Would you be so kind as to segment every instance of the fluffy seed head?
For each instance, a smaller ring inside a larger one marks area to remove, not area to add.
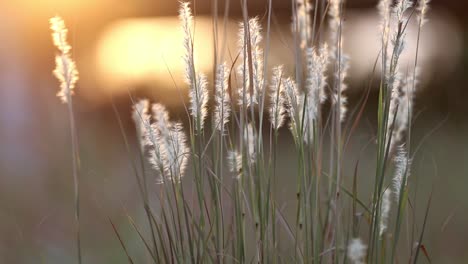
[[[68,103],[70,97],[74,94],[74,90],[76,83],[79,79],[77,70],[75,62],[71,58],[69,54],[62,54],[56,56],[56,67],[53,72],[54,76],[59,80],[60,84],[60,89],[57,95],[63,103]]]
[[[347,102],[344,92],[347,88],[345,81],[349,66],[349,59],[343,51],[343,39],[342,35],[343,27],[343,14],[342,10],[343,0],[329,0],[330,5],[328,13],[330,20],[329,24],[331,37],[330,38],[331,43],[330,52],[330,56],[333,60],[335,64],[334,68],[335,86],[333,90],[334,94],[333,96],[335,100],[332,101],[340,115],[340,121],[343,122],[346,116],[347,110],[346,102]],[[339,101],[339,105],[335,104]]]
[[[163,136],[160,140],[162,144],[162,153],[164,165],[165,173],[165,179],[175,182],[180,182],[181,179],[185,174],[186,169],[188,161],[189,149],[187,145],[185,133],[183,132],[183,128],[181,123],[172,123],[167,136]]]
[[[286,111],[285,105],[284,84],[283,76],[284,74],[283,66],[279,66],[274,68],[273,69],[273,75],[271,85],[269,115],[270,113],[270,121],[272,125],[273,129],[278,130],[284,123]]]
[[[348,257],[351,261],[351,263],[356,264],[361,264],[365,263],[364,260],[366,255],[367,247],[362,241],[360,238],[353,238],[349,243],[347,253]]]
[[[242,171],[242,156],[239,152],[234,150],[230,150],[227,154],[227,158],[229,171],[235,174],[235,178],[240,178]]]
[[[154,122],[154,126],[156,127],[156,131],[163,137],[167,137],[169,134],[172,127],[172,125],[169,118],[169,114],[165,106],[161,104],[157,103],[154,103],[151,108],[153,116]]]
[[[304,97],[303,93],[299,90],[295,81],[291,78],[287,78],[284,82],[285,90],[285,94],[287,109],[288,117],[289,115],[291,121],[290,128],[295,138],[298,139],[300,126],[299,126],[301,122],[303,113],[302,109],[303,107]]]
[[[388,219],[391,207],[391,191],[390,189],[386,189],[382,197],[380,213],[380,218],[379,233],[381,237],[383,234],[387,229],[388,223]]]
[[[329,58],[328,47],[325,43],[320,49],[318,53],[315,49],[310,48],[306,50],[306,78],[305,85],[307,96],[306,118],[304,140],[307,143],[311,143],[313,139],[313,126],[318,117],[321,105],[327,99],[325,90],[326,84],[326,72]]]
[[[306,50],[306,91],[310,97],[313,93],[314,100],[318,103],[324,103],[327,99],[325,90],[326,82],[326,72],[329,61],[328,45],[324,44],[318,51],[315,49],[310,48]]]
[[[329,24],[330,35],[331,49],[331,54],[334,59],[337,59],[337,52],[342,46],[342,3],[343,0],[329,0],[329,5],[328,16],[330,17]]]
[[[256,146],[257,138],[253,125],[249,122],[244,129],[244,143],[247,149],[247,151],[248,157],[250,161],[250,165],[255,163],[256,159],[256,154],[257,154],[256,150]]]
[[[239,76],[241,76],[241,86],[238,90],[239,98],[239,105],[244,106],[244,99],[247,107],[253,104],[258,104],[260,100],[259,96],[261,96],[263,87],[263,78],[264,74],[263,63],[263,51],[260,44],[262,40],[261,27],[257,17],[249,19],[248,25],[244,25],[244,23],[240,23],[239,32],[239,42],[240,54],[239,58],[241,62],[237,70]],[[252,67],[252,81],[250,75],[250,67]],[[246,29],[248,26],[248,34]],[[250,50],[250,56],[248,55]]]
[[[136,126],[137,135],[139,139],[140,145],[141,148],[144,149],[145,145],[147,145],[146,140],[147,127],[151,126],[150,125],[150,116],[148,112],[149,106],[149,101],[145,99],[142,99],[135,103],[133,106],[132,118]]]
[[[418,9],[419,13],[420,27],[422,27],[427,21],[426,16],[429,8],[429,4],[430,0],[420,0],[419,2]]]
[[[340,114],[339,116],[341,122],[344,122],[346,117],[347,111],[347,100],[346,91],[348,87],[347,83],[345,81],[349,68],[349,57],[343,54],[341,57],[341,62],[335,73],[335,80],[340,82],[337,84],[332,96],[332,102],[335,106],[339,102],[339,107],[338,109]],[[338,93],[340,97],[338,101]]]
[[[50,28],[52,31],[52,37],[54,45],[63,53],[69,53],[71,49],[71,47],[68,43],[67,41],[67,37],[68,29],[67,29],[64,21],[61,17],[57,16],[55,16],[49,20],[50,24]]]
[[[172,125],[169,120],[169,114],[164,105],[156,103],[151,106],[154,121],[146,131],[146,138],[147,145],[149,149],[150,158],[149,160],[153,167],[159,174],[160,178],[156,181],[159,183],[163,183],[167,177],[167,154],[165,154],[165,146],[167,140],[169,136]]]
[[[183,131],[182,124],[171,122],[169,118],[169,114],[163,105],[156,103],[151,106],[153,116],[153,123],[151,123],[151,117],[149,113],[149,104],[148,100],[141,100],[134,104],[132,117],[135,121],[142,151],[145,155],[145,147],[149,155],[148,159],[153,168],[157,171],[159,176],[156,183],[163,183],[167,180],[172,181],[179,182],[184,175],[187,166],[189,149],[186,142],[186,137]]]
[[[187,163],[189,150],[186,141],[186,137],[183,131],[183,126],[179,123],[174,123],[169,120],[169,115],[165,107],[160,104],[153,104],[152,109],[154,122],[152,126],[156,138],[157,144],[152,146],[151,154],[153,167],[157,170],[163,172],[160,181],[162,183],[166,180],[177,182],[183,177],[185,172]]]
[[[207,109],[208,99],[209,99],[206,76],[202,73],[197,74],[195,89],[191,89],[189,93],[190,101],[190,106],[191,114],[195,121],[200,123],[199,128],[196,124],[196,130],[203,130],[204,122],[208,113]]]
[[[398,0],[394,8],[394,12],[397,18],[398,22],[403,22],[404,18],[404,14],[407,10],[413,6],[413,1],[409,0]]]
[[[206,106],[208,102],[207,80],[205,75],[200,73],[196,73],[195,68],[192,34],[193,22],[193,16],[188,2],[180,2],[179,19],[180,20],[184,36],[183,42],[185,51],[183,56],[185,67],[185,81],[190,87],[189,95],[190,99],[190,108],[192,117],[195,119],[197,130],[202,130],[205,118],[206,118],[207,112]]]
[[[386,141],[390,148],[389,152],[392,154],[396,146],[397,141],[395,138],[396,132],[394,131],[398,130],[395,128],[397,124],[396,118],[398,107],[400,103],[400,97],[399,90],[394,88],[392,91],[390,101],[389,111],[388,116],[387,133],[387,137]]]
[[[390,30],[390,23],[391,7],[392,1],[390,0],[380,0],[378,4],[378,10],[381,17],[380,28],[380,30],[382,34],[382,38],[383,44],[387,45],[385,44],[388,42],[388,38]]]
[[[179,12],[179,19],[181,23],[182,29],[184,36],[183,43],[185,52],[183,57],[185,66],[185,80],[188,84],[192,86],[195,81],[193,49],[192,34],[193,20],[193,16],[188,2],[181,2]]]
[[[57,16],[50,19],[50,28],[52,31],[52,38],[54,44],[61,53],[55,56],[56,67],[53,72],[54,76],[59,80],[60,84],[60,89],[57,95],[63,103],[68,103],[73,93],[76,83],[78,80],[78,73],[76,65],[72,58],[70,53],[71,47],[67,41],[67,31],[68,31],[62,18]]]
[[[410,175],[410,171],[411,161],[408,157],[408,155],[404,145],[398,147],[396,155],[394,159],[395,167],[395,174],[393,180],[393,192],[395,196],[396,202],[399,203],[400,198],[400,194],[403,188],[405,188],[407,184],[407,180]]]
[[[398,74],[394,82],[392,82],[392,91],[389,110],[389,122],[387,126],[387,142],[390,141],[390,153],[393,153],[398,144],[402,142],[410,124],[411,117],[413,110],[413,103],[415,91],[413,91],[417,88],[418,82],[418,71],[415,73],[410,73],[406,79],[402,81]]]
[[[164,163],[161,151],[162,147],[160,143],[161,135],[163,129],[167,130],[166,126],[168,126],[168,114],[164,106],[157,104],[152,104],[153,118],[156,122],[151,124],[151,116],[149,113],[149,100],[143,99],[133,105],[133,110],[132,117],[136,125],[137,135],[139,138],[142,155],[145,155],[147,149],[149,156],[149,162],[158,173],[159,175],[158,182],[163,182],[164,170]],[[161,121],[162,117],[164,117],[165,122]]]
[[[215,100],[214,118],[216,129],[223,132],[225,124],[229,121],[230,111],[231,111],[230,98],[228,88],[229,74],[229,70],[225,63],[217,66],[215,89],[215,95],[214,102]]]

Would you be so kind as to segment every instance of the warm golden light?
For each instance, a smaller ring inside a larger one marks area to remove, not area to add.
[[[27,14],[30,15],[44,14],[48,14],[52,11],[53,12],[57,12],[61,14],[65,13],[73,12],[78,14],[77,11],[87,10],[91,9],[97,9],[111,2],[108,0],[102,0],[98,1],[90,0],[33,0],[15,0],[13,1],[5,1],[7,5],[14,7],[22,8],[24,10],[28,10]]]
[[[187,95],[184,80],[184,65],[182,57],[184,52],[182,30],[178,17],[158,17],[154,18],[135,18],[119,20],[108,25],[97,39],[94,53],[79,54],[78,65],[90,65],[81,69],[82,74],[81,87],[81,95],[89,99],[98,101],[110,92],[115,93],[126,93],[128,88],[145,88],[155,95],[164,94],[165,100],[173,100],[174,104],[180,103],[180,95]],[[344,51],[351,56],[350,80],[357,81],[368,78],[380,49],[378,27],[378,17],[364,13],[349,13],[349,23],[343,32],[345,40]],[[419,54],[419,66],[426,72],[433,71],[434,60],[438,62],[439,74],[450,72],[453,67],[455,58],[460,54],[460,42],[457,38],[458,30],[449,18],[434,14],[423,33]],[[198,71],[208,74],[212,73],[213,61],[212,19],[208,17],[196,17],[195,26],[195,62]],[[272,31],[269,52],[267,71],[278,65],[284,65],[285,69],[294,69],[294,53],[286,43],[294,42],[290,34],[278,34],[278,32],[289,32],[291,26],[286,23],[279,26],[277,30]],[[238,20],[229,20],[227,28],[227,46],[222,60],[231,65],[238,52]],[[402,68],[413,64],[416,40],[413,23],[408,27],[407,48],[401,59]],[[219,28],[219,46],[223,45],[222,37],[224,29]],[[352,89],[361,89],[360,85],[351,85]],[[420,77],[423,84],[429,75]],[[179,94],[175,87],[183,88]],[[450,43],[443,42],[446,39],[452,39]],[[376,73],[381,69],[377,64]],[[294,72],[285,72],[290,76]],[[217,25],[223,25],[220,20]],[[355,35],[351,32],[361,32]]]
[[[420,36],[420,43],[418,53],[418,66],[422,72],[427,73],[419,78],[423,85],[425,81],[430,79],[431,74],[426,74],[436,71],[439,75],[451,72],[456,65],[454,62],[461,53],[461,41],[458,36],[460,31],[458,27],[449,16],[433,11],[430,20],[425,27]],[[380,18],[371,12],[357,12],[349,16],[348,23],[344,31],[344,39],[346,39],[344,46],[345,52],[350,55],[351,60],[350,77],[356,79],[366,79],[373,70],[376,58],[381,48],[381,42],[379,30],[377,26]],[[405,48],[399,60],[401,68],[407,71],[414,65],[416,51],[418,40],[418,36],[416,20],[411,20],[406,29]],[[380,74],[381,68],[379,62],[376,66],[376,72]],[[361,86],[352,86],[360,90]],[[354,33],[359,31],[359,35]]]
[[[183,47],[182,42],[183,36],[177,16],[168,18],[134,19],[122,20],[110,25],[98,42],[96,54],[97,75],[102,84],[103,88],[114,89],[118,86],[123,86],[158,83],[158,89],[169,89],[174,87],[169,72],[173,74],[177,81],[182,80],[183,70]],[[195,33],[195,56],[197,71],[208,72],[212,69],[213,49],[211,33],[211,21],[207,18],[197,18]]]

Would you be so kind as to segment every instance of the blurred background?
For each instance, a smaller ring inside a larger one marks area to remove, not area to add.
[[[63,16],[69,29],[69,40],[80,74],[74,102],[80,143],[81,162],[82,242],[85,263],[126,263],[126,259],[107,219],[112,217],[134,255],[143,255],[144,247],[124,217],[127,212],[144,226],[143,212],[136,190],[136,183],[112,105],[114,101],[135,154],[136,145],[129,93],[137,98],[144,97],[166,104],[175,120],[185,120],[181,99],[186,100],[186,87],[182,84],[181,35],[177,20],[178,1],[174,0],[14,0],[0,0],[0,263],[74,263],[75,253],[73,226],[73,194],[69,129],[66,108],[55,95],[59,85],[52,75],[55,51],[51,40],[48,19],[55,15]],[[422,143],[413,165],[412,181],[418,181],[421,208],[426,204],[429,192],[434,191],[425,245],[434,263],[468,263],[468,198],[465,193],[468,182],[468,2],[459,0],[433,0],[427,24],[421,38],[420,60],[422,81],[416,99],[416,118],[413,134],[415,146]],[[346,52],[351,55],[350,88],[351,105],[361,95],[368,82],[378,50],[378,18],[375,0],[354,0],[347,3],[344,38]],[[289,70],[293,69],[292,39],[290,30],[291,2],[284,0],[273,0],[273,21],[269,67],[283,63]],[[209,0],[197,0],[195,10],[197,27],[195,48],[201,72],[212,72],[211,4]],[[345,166],[352,168],[357,161],[354,157],[376,132],[376,90],[374,90],[362,121],[347,151],[354,158],[346,161]],[[284,129],[282,143],[283,162],[284,202],[294,202],[293,187],[287,178],[294,151],[288,131]],[[230,1],[228,31],[229,51],[225,59],[230,62],[237,52],[237,23],[241,18],[239,1]],[[376,154],[366,150],[361,156],[361,188],[365,196],[366,179],[371,179]],[[265,16],[267,0],[249,0],[249,15]],[[414,26],[408,33],[408,50],[415,50]],[[412,66],[412,52],[402,59],[402,67]],[[224,10],[224,1],[220,1],[220,10]]]

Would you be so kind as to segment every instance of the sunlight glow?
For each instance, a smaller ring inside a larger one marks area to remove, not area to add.
[[[112,89],[116,86],[149,85],[157,83],[159,89],[169,89],[174,87],[169,72],[179,81],[183,73],[183,48],[182,41],[183,37],[178,18],[174,17],[167,18],[133,19],[122,20],[111,24],[98,41],[96,52],[97,75],[104,88]],[[213,58],[213,53],[211,31],[211,23],[209,18],[197,18],[195,34],[195,57],[197,70],[207,72],[211,70]]]
[[[94,1],[92,0],[40,0],[42,1],[34,0],[16,0],[12,1],[5,1],[6,5],[14,7],[23,9],[24,10],[28,10],[27,15],[35,15],[43,13],[50,14],[50,12],[57,12],[61,14],[75,12],[84,10],[92,8],[93,9],[99,9],[105,4],[109,3],[111,1],[107,0]]]

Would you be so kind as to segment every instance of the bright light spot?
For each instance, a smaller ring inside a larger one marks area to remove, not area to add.
[[[110,25],[98,42],[96,57],[97,75],[104,89],[114,89],[118,87],[131,87],[137,85],[151,85],[158,84],[158,89],[163,88],[167,89],[174,87],[169,71],[177,82],[183,79],[183,62],[182,57],[184,53],[183,42],[183,35],[178,18],[172,17],[168,18],[134,19],[122,20]],[[195,33],[195,61],[197,70],[206,73],[212,70],[213,50],[211,31],[211,22],[209,18],[197,18]]]
[[[423,86],[426,80],[430,80],[431,75],[436,72],[439,76],[451,72],[456,65],[456,62],[461,53],[461,48],[460,31],[457,25],[451,17],[439,12],[432,11],[429,15],[429,21],[424,26],[421,33],[418,54],[418,66],[423,74],[420,77]],[[350,71],[350,77],[356,80],[361,80],[366,79],[373,70],[376,59],[380,53],[381,47],[381,42],[378,24],[380,18],[373,12],[365,12],[350,13],[344,33],[344,44],[345,52],[349,54],[351,66]],[[404,51],[399,59],[400,70],[403,72],[410,72],[414,66],[417,45],[418,27],[416,17],[410,21],[406,30]],[[377,63],[375,71],[381,73],[381,64]],[[351,86],[355,88],[361,88],[361,86]]]
[[[50,16],[50,12],[58,12],[61,14],[70,12],[74,12],[93,9],[95,10],[101,8],[105,4],[107,4],[111,1],[107,0],[102,0],[98,1],[90,0],[40,0],[42,1],[34,0],[15,0],[13,1],[5,1],[7,6],[19,8],[23,10],[28,10],[27,15],[47,14]]]

